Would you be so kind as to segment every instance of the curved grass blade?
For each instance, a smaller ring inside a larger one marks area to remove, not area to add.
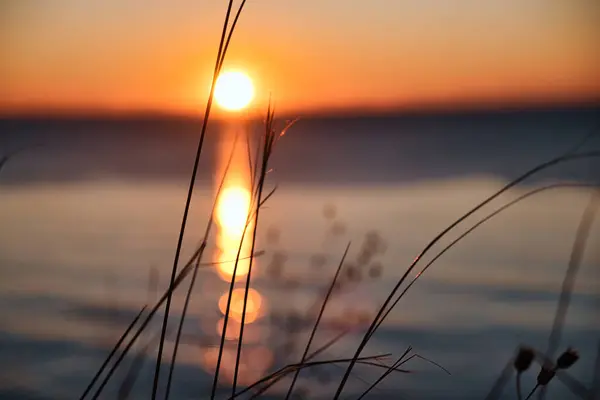
[[[343,359],[338,359],[318,361],[314,361],[302,364],[291,364],[287,365],[257,381],[229,398],[231,400],[251,390],[257,386],[281,375],[281,374],[285,375],[295,371],[297,368],[303,369],[318,366],[351,362],[352,358],[345,358]],[[361,357],[356,361],[358,362],[382,359],[390,356],[392,354],[385,354],[374,356]],[[386,367],[379,365],[381,367],[387,368]]]
[[[372,390],[392,372],[393,372],[395,368],[401,365],[403,358],[407,356],[412,349],[410,345],[406,350],[391,367],[390,367],[368,388],[359,396],[357,400],[361,400],[363,398]]]
[[[386,309],[392,301],[396,293],[420,260],[438,241],[454,228],[470,216],[502,194],[526,179],[544,170],[556,165],[579,159],[591,158],[600,156],[600,151],[591,151],[583,153],[564,155],[538,165],[507,184],[495,193],[464,214],[444,229],[433,238],[417,256],[397,283],[375,317],[371,325],[365,334],[355,353],[354,357],[357,358],[365,347],[369,339],[376,330],[376,326]],[[356,362],[350,362],[334,396],[334,400],[338,400],[351,371]]]
[[[556,184],[552,184],[534,189],[505,204],[483,218],[442,249],[436,256],[429,261],[398,296],[389,309],[384,314],[376,326],[377,329],[405,294],[423,274],[426,271],[444,254],[480,226],[504,211],[526,199],[542,192],[562,188],[593,188],[597,186],[593,184],[565,183],[560,183]]]
[[[347,245],[328,290],[323,301],[318,315],[310,335],[306,346],[300,361],[300,364],[304,363],[308,354],[311,345],[321,320],[324,312],[343,266],[343,264],[350,248],[351,243],[350,241]],[[285,399],[288,400],[292,392],[300,371],[301,370],[296,370],[289,388]]]
[[[546,353],[548,357],[553,358],[561,338],[567,311],[569,306],[576,277],[584,254],[591,228],[598,210],[600,203],[600,190],[596,190],[592,195],[588,204],[584,211],[577,229],[576,236],[572,248],[568,266],[562,285],[560,296],[558,303]],[[541,399],[545,398],[546,385],[538,392]]]
[[[196,260],[189,286],[186,295],[183,308],[178,327],[168,375],[165,397],[166,400],[169,397],[176,360],[184,322],[186,317],[192,292],[195,285],[197,275],[202,255],[201,253]],[[222,191],[225,181],[235,153],[235,149],[237,142],[238,136],[236,133],[233,146],[215,197],[207,225],[203,241],[203,246],[207,244],[211,229],[213,225],[213,220],[219,196]]]
[[[202,149],[212,105],[216,83],[225,55],[224,48],[228,24],[232,6],[234,0],[229,0],[228,6],[222,31],[210,91],[207,102],[206,108],[191,175],[179,234],[172,267],[170,281],[170,286],[173,286],[176,276],[185,231],[199,164]],[[169,317],[172,292],[169,291],[165,307],[165,312],[161,329],[161,335],[156,362],[152,392],[152,400],[156,399],[165,337]],[[231,36],[232,32],[230,32],[229,37]]]
[[[127,336],[133,328],[144,312],[148,306],[144,306],[126,329],[119,339],[116,344],[108,355],[98,371],[94,376],[80,397],[80,400],[83,400],[91,390],[105,369],[116,352]]]
[[[273,145],[276,138],[273,129],[273,113],[271,117],[267,122],[265,136],[265,147],[263,151],[263,159],[258,183],[256,201],[256,207],[254,217],[254,223],[251,242],[251,253],[254,252],[259,220],[259,213],[261,208],[274,192],[276,188],[263,199],[264,186],[268,169],[268,165],[272,151]],[[245,287],[239,338],[238,343],[232,388],[232,395],[234,395],[236,390],[243,339],[248,296],[253,264],[253,259],[250,259]],[[241,251],[241,242],[240,249]]]

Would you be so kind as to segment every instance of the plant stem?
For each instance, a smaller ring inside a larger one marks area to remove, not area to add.
[[[223,27],[212,80],[201,131],[197,147],[196,154],[191,175],[178,239],[170,278],[170,286],[172,286],[175,280],[181,250],[190,206],[196,179],[200,158],[213,100],[216,83],[225,54],[223,50],[233,0],[229,0],[229,2]],[[165,308],[165,312],[162,325],[153,383],[152,394],[152,400],[156,399],[165,337],[169,317],[172,292],[170,291],[167,298]]]
[[[323,315],[325,309],[338,278],[349,250],[351,243],[350,241],[346,247],[337,269],[326,294],[311,333],[303,354],[301,359],[300,364],[304,363],[317,330],[319,324]],[[300,370],[296,370],[294,376],[290,385],[285,399],[288,400],[293,390],[294,386],[299,374]]]
[[[552,166],[573,160],[600,156],[600,151],[590,151],[585,153],[565,155],[552,159],[533,168],[507,184],[498,191],[464,214],[434,237],[417,256],[397,283],[384,303],[365,334],[354,355],[355,359],[359,357],[362,351],[366,346],[367,342],[376,330],[381,317],[399,289],[415,266],[430,249],[444,236],[455,227],[477,211],[508,190],[533,175]],[[356,362],[350,362],[334,396],[334,400],[338,400],[351,371]]]
[[[519,371],[516,375],[516,386],[517,398],[518,400],[522,400],[521,378],[522,373],[520,372]]]
[[[423,267],[420,271],[403,290],[385,313],[376,326],[377,329],[406,293],[423,274],[426,271],[444,254],[480,226],[509,208],[532,196],[545,191],[563,188],[594,188],[598,186],[597,184],[571,183],[559,183],[555,184],[552,184],[538,188],[532,190],[503,205],[479,221],[466,231],[459,236],[445,247]]]
[[[536,385],[531,391],[525,399],[525,400],[529,400],[534,394],[540,385],[538,384],[536,384]]]
[[[199,255],[196,260],[184,304],[178,328],[168,376],[165,399],[168,399],[172,382],[172,378],[174,369],[184,322],[191,297],[192,292],[194,287],[202,255]],[[219,196],[222,191],[226,177],[232,162],[238,137],[236,136],[234,142],[233,148],[231,152],[213,202],[202,245],[205,249],[213,224],[213,220]],[[254,252],[250,252],[251,256]]]
[[[133,328],[145,310],[146,310],[147,306],[144,306],[137,315],[124,332],[119,339],[117,343],[113,348],[103,363],[100,368],[84,391],[80,398],[82,400],[85,398],[99,378],[102,373],[125,339],[129,333]]]

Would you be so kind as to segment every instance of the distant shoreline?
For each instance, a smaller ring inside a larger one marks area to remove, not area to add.
[[[598,113],[600,118],[600,98],[598,101],[575,103],[562,103],[535,105],[495,105],[462,106],[453,108],[445,107],[402,108],[390,109],[370,109],[364,108],[315,111],[307,111],[295,113],[279,113],[279,119],[286,119],[299,117],[303,119],[357,119],[380,118],[402,118],[413,119],[438,117],[444,118],[522,114],[537,114],[582,112]],[[120,122],[133,121],[137,122],[146,121],[188,121],[193,122],[203,120],[200,115],[195,116],[189,113],[173,113],[157,111],[120,111],[116,112],[100,111],[77,111],[73,112],[59,111],[40,111],[5,113],[0,112],[0,121],[40,121],[74,122],[81,121],[89,122],[98,121],[111,121]],[[253,113],[246,118],[250,120],[259,120],[263,117],[261,113]],[[216,121],[228,119],[225,115],[214,114],[211,118]]]

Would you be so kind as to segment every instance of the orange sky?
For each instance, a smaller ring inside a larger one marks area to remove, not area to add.
[[[363,107],[386,108],[440,104],[450,107],[466,103],[527,103],[541,101],[577,101],[600,98],[600,2],[593,0],[249,0],[225,65],[243,68],[254,79],[258,93],[257,106],[263,107],[270,91],[280,110],[297,111]],[[27,0],[1,0],[0,5],[0,112],[38,110],[149,110],[183,113],[198,113],[203,110],[226,0],[135,1]]]

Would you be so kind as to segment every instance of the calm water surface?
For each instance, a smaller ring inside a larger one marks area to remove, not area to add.
[[[576,145],[597,119],[596,110],[431,118],[311,119],[299,122],[279,143],[268,185],[281,185],[260,218],[257,248],[266,252],[257,259],[252,281],[251,324],[246,325],[240,380],[246,384],[300,357],[313,316],[310,311],[331,279],[348,240],[353,240],[346,266],[359,271],[329,305],[313,346],[314,350],[338,334],[343,324],[373,315],[417,253],[440,230],[519,173]],[[0,398],[62,399],[78,397],[112,345],[143,304],[154,301],[167,285],[186,191],[186,172],[191,164],[197,122],[2,121],[2,151],[40,144],[14,157],[0,177]],[[423,360],[414,359],[405,366],[415,373],[393,375],[372,392],[372,398],[483,399],[516,347],[523,342],[545,351],[576,227],[591,194],[588,189],[572,188],[546,192],[529,199],[487,223],[437,261],[411,289],[382,326],[363,354],[403,353],[407,346],[449,369],[451,376]],[[222,297],[226,290],[227,263],[202,267],[191,304],[174,379],[173,398],[206,398],[210,389],[222,319]],[[582,357],[569,373],[589,387],[600,336],[597,316],[599,301],[600,228],[595,224],[577,280],[560,347],[575,346]],[[215,193],[214,172],[223,159],[219,145],[230,130],[252,131],[252,126],[214,125],[206,148],[183,251],[186,260],[203,233]],[[482,216],[511,199],[547,182],[597,182],[599,163],[587,160],[554,169],[502,196],[434,248],[433,255]],[[151,384],[158,318],[136,347],[134,353],[107,388],[106,398],[114,397],[129,368],[142,369],[131,397],[147,398]],[[339,365],[300,374],[299,387],[309,390],[310,398],[329,398],[343,370]],[[227,261],[228,220],[219,224],[204,262]],[[366,326],[357,323],[355,329],[321,356],[330,359],[349,357]],[[346,394],[362,392],[383,371],[358,366]],[[225,351],[222,378],[224,386],[232,374],[238,325],[234,316]],[[382,239],[378,250],[361,266],[361,249],[375,237]],[[551,399],[572,398],[557,380],[549,392]],[[175,315],[179,315],[184,300],[181,293],[174,296]],[[244,206],[234,192],[230,211]],[[512,381],[505,390],[505,398],[515,398]],[[534,373],[522,383],[526,390],[534,385]],[[597,137],[585,144],[586,149],[599,148]],[[369,269],[383,268],[380,277],[369,277]],[[280,397],[284,386],[275,386],[271,393]],[[173,333],[165,347],[170,355]]]

